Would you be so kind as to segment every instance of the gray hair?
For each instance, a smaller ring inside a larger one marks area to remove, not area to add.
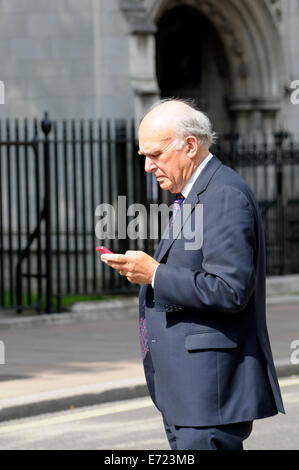
[[[193,136],[196,137],[199,144],[209,149],[211,145],[216,142],[216,133],[212,131],[212,126],[211,122],[207,116],[196,108],[193,100],[189,99],[184,99],[166,98],[154,103],[149,110],[150,111],[162,104],[173,101],[184,103],[190,107],[190,112],[178,115],[175,119],[176,120],[175,124],[176,146],[177,150],[181,149],[184,143],[184,139],[189,136]]]

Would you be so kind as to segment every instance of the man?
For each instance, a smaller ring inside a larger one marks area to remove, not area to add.
[[[222,164],[218,158],[210,154],[209,149],[214,137],[209,120],[205,115],[183,102],[169,99],[152,108],[141,122],[139,129],[139,153],[145,156],[145,171],[155,175],[161,188],[177,195],[177,213],[170,223],[169,236],[161,241],[153,259],[141,251],[129,251],[124,255],[103,255],[102,260],[127,277],[130,282],[142,284],[140,295],[140,321],[141,341],[146,379],[151,397],[162,414],[167,436],[172,449],[196,450],[215,449],[243,449],[243,440],[250,435],[253,420],[268,417],[284,411],[267,331],[265,312],[265,259],[262,223],[256,201],[249,187],[237,173]],[[197,243],[189,250],[189,231],[184,230],[188,221],[196,232],[203,231],[202,243]],[[203,208],[203,219],[195,219],[200,204]],[[173,225],[178,219],[181,230],[174,231]],[[189,209],[185,218],[183,212],[187,205]]]

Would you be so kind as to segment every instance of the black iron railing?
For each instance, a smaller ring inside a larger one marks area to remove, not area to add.
[[[13,126],[8,120],[0,126],[0,307],[13,307],[20,312],[26,308],[33,308],[40,312],[61,311],[61,301],[64,296],[82,294],[86,295],[135,292],[138,288],[128,282],[98,260],[95,248],[98,244],[104,244],[114,252],[124,252],[128,249],[142,249],[152,255],[159,240],[148,237],[133,239],[124,234],[118,223],[131,204],[138,203],[146,207],[153,202],[167,202],[167,198],[152,178],[143,171],[144,160],[138,156],[134,122],[101,120],[95,121],[50,121],[47,113],[41,122],[34,120],[30,127],[27,119],[21,124],[16,120]],[[267,255],[267,274],[299,273],[299,149],[286,134],[276,134],[273,144],[241,144],[235,134],[219,140],[220,144],[211,149],[223,162],[236,169],[252,188],[258,200],[264,221]],[[110,205],[115,212],[115,228],[114,237],[99,241],[94,234],[97,222],[96,208],[103,203]],[[126,196],[124,205],[119,204],[119,196]]]

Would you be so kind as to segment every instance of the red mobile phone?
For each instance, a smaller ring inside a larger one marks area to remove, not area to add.
[[[114,253],[103,246],[99,246],[95,248],[97,249],[96,250],[101,254],[112,254]]]

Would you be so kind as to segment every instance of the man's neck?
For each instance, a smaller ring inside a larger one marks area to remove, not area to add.
[[[213,155],[209,152],[204,159],[202,159],[193,172],[181,192],[186,199],[191,190],[194,183],[199,176],[201,172],[205,166],[212,157]]]

